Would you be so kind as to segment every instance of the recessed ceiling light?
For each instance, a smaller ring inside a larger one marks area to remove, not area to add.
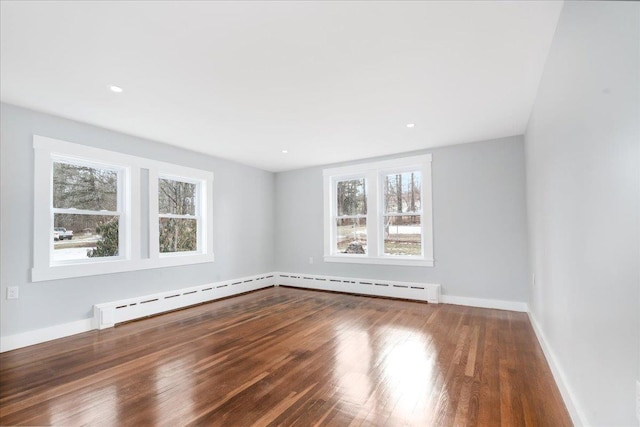
[[[415,126],[415,124],[413,123],[410,123],[406,124],[406,127],[409,128],[414,128]]]
[[[121,87],[113,85],[110,85],[109,88],[112,92],[118,93],[122,93],[123,91],[123,89]]]
[[[281,151],[283,154],[287,154],[288,152],[288,150],[283,150]]]

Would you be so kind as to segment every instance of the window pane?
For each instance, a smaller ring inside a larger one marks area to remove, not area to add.
[[[385,213],[396,213],[421,212],[421,173],[418,171],[404,173],[387,175],[384,178],[384,191]]]
[[[337,181],[337,216],[356,215],[367,215],[367,207],[365,183],[365,178],[352,180],[342,181]]]
[[[337,251],[344,253],[358,253],[363,254],[367,253],[367,239],[366,218],[350,218],[348,219],[337,219]]]
[[[119,216],[111,216],[69,214],[54,214],[53,242],[54,248],[52,261],[86,260],[90,258],[119,256]]]
[[[195,215],[196,191],[196,184],[166,179],[159,179],[159,213],[164,214],[187,215]]]
[[[384,251],[385,255],[422,256],[421,237],[421,216],[417,215],[409,216],[385,216],[384,241]]]
[[[53,208],[72,208],[88,210],[100,210],[117,211],[117,172],[113,170],[74,165],[54,161],[53,172]]]
[[[197,220],[193,219],[169,218],[160,218],[159,224],[160,228],[159,245],[161,253],[197,251]]]

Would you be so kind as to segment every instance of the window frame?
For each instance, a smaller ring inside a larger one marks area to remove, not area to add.
[[[209,172],[166,163],[161,163],[158,168],[149,170],[149,252],[150,258],[167,266],[185,265],[184,259],[199,260],[195,262],[204,262],[213,261],[213,192],[212,188],[213,180],[213,175]],[[200,211],[197,235],[197,250],[187,252],[161,253],[159,249],[159,220],[158,181],[162,178],[197,184],[197,204],[196,209]]]
[[[324,192],[324,262],[379,264],[413,266],[434,266],[433,246],[432,195],[431,154],[414,156],[366,163],[361,163],[323,170]],[[384,253],[384,219],[386,215],[383,194],[384,177],[388,175],[414,171],[421,171],[421,237],[422,256],[414,256],[388,255]],[[364,177],[367,200],[367,254],[348,254],[337,252],[337,226],[335,222],[337,210],[337,182]]]
[[[34,218],[32,282],[79,277],[210,262],[214,262],[213,243],[213,172],[191,168],[41,136],[33,135],[34,157]],[[53,203],[53,162],[60,161],[119,170],[118,183],[118,209],[121,213],[119,232],[119,255],[115,257],[103,257],[71,262],[53,262],[53,243],[52,231],[54,226]],[[157,223],[150,220],[154,214],[153,201],[155,195],[155,211],[157,219],[157,180],[153,180],[159,173],[184,177],[201,182],[202,218],[201,225],[202,243],[196,252],[186,252],[180,256],[160,257],[157,238],[155,250],[153,244],[153,230],[158,234]],[[144,169],[148,170],[149,219],[143,231],[142,214],[142,183],[141,176]],[[141,241],[143,234],[149,238],[149,253],[143,255]],[[48,209],[42,209],[44,199],[48,201]]]

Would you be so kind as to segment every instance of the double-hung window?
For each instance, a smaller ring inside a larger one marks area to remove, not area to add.
[[[325,251],[325,261],[427,266],[433,266],[433,247],[431,187],[431,155],[424,155],[329,169],[324,169]]]
[[[149,171],[149,192],[150,254],[152,258],[160,260],[164,265],[181,265],[183,258],[206,261],[210,258],[213,250],[212,235],[212,178],[209,172],[187,168],[176,165],[163,164],[156,169]]]
[[[34,253],[32,281],[38,281],[207,262],[213,262],[212,214],[213,208],[213,174],[209,171],[200,170],[34,135],[35,168],[34,183]]]
[[[160,177],[158,186],[159,214],[159,253],[194,252],[198,249],[198,233],[200,218],[198,206],[198,182],[187,182],[180,178],[166,177]]]
[[[73,263],[91,262],[95,258],[116,259],[126,256],[126,225],[129,221],[126,212],[126,204],[124,186],[126,179],[126,169],[116,165],[112,165],[54,155],[52,159],[53,171],[52,205],[50,211],[53,217],[53,229],[59,233],[54,239],[51,255],[51,264],[58,265]],[[60,250],[66,246],[68,250]]]

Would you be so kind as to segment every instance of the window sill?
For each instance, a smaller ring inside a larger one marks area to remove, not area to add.
[[[31,272],[31,280],[34,282],[99,275],[151,269],[214,262],[214,254],[197,254],[187,256],[169,257],[157,259],[131,260],[107,260],[88,263],[62,265],[47,267],[32,268]]]
[[[434,260],[421,258],[419,259],[415,259],[396,257],[372,257],[356,255],[347,255],[343,256],[335,255],[324,256],[324,262],[349,263],[368,264],[391,265],[405,266],[426,267],[434,267]]]

